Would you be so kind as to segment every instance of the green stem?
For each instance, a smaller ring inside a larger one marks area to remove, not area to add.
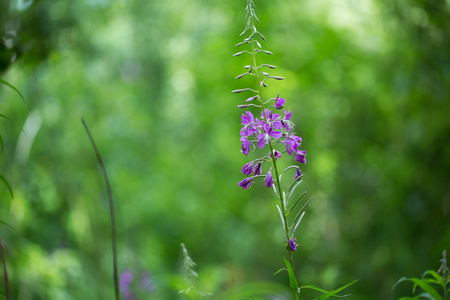
[[[288,255],[290,264],[294,273],[296,282],[298,287],[296,270],[295,270],[293,261],[292,252],[289,245],[289,239],[290,241],[289,232],[289,227],[287,223],[286,208],[284,205],[283,196],[281,187],[281,183],[279,180],[279,174],[278,170],[275,156],[273,150],[273,146],[271,140],[268,143],[270,150],[275,177],[276,178],[275,183],[278,195],[280,201],[283,223],[285,231],[286,237]],[[268,124],[267,118],[265,112],[264,102],[262,97],[261,82],[259,76],[258,67],[256,63],[255,42],[252,36],[252,46],[253,68],[255,71],[258,89],[258,93],[260,98],[261,104],[261,108],[263,113],[263,117],[266,124]],[[298,291],[293,291],[297,300],[298,298],[299,300]]]
[[[112,240],[113,262],[113,272],[115,292],[115,299],[118,300],[120,299],[120,293],[118,276],[117,259],[117,244],[116,240],[115,219],[115,211],[113,198],[111,189],[106,170],[99,152],[94,140],[83,118],[81,120],[91,142],[97,157],[104,179],[107,191],[108,199],[109,199],[111,222],[111,236]]]

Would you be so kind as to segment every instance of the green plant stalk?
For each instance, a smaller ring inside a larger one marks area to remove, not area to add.
[[[5,258],[4,257],[4,248],[2,244],[2,242],[0,239],[0,258],[2,263],[3,275],[5,290],[6,299],[8,300],[12,300],[11,292],[10,289],[8,276]]]
[[[289,246],[289,239],[290,241],[289,232],[289,227],[287,223],[286,209],[284,205],[283,196],[282,194],[281,183],[279,180],[279,175],[276,161],[275,156],[273,150],[273,146],[271,141],[268,142],[272,159],[273,166],[276,179],[275,181],[276,187],[280,201],[283,221],[286,237],[286,242],[288,243],[287,247],[289,262],[294,272],[296,282],[298,287],[297,276],[294,265],[293,261],[292,252]],[[255,45],[254,37],[251,38],[253,64],[253,68],[255,71],[258,89],[258,93],[260,98],[261,103],[261,107],[263,114],[265,123],[267,123],[267,118],[265,112],[264,102],[262,97],[261,82],[259,78],[258,67],[256,63]],[[299,300],[298,291],[293,291],[297,300],[298,298]]]
[[[120,299],[120,292],[118,276],[117,259],[117,245],[116,241],[115,218],[115,212],[114,203],[112,195],[111,189],[106,170],[99,152],[94,140],[83,118],[81,120],[88,135],[97,157],[99,164],[101,168],[105,183],[109,200],[111,221],[111,235],[112,241],[113,261],[114,279],[115,295],[115,299],[118,300]]]

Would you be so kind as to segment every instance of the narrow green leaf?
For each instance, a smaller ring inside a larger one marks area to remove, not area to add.
[[[445,283],[443,279],[438,273],[433,270],[427,270],[422,277],[423,278],[428,274],[434,277],[435,279],[436,280],[428,279],[427,278],[426,282],[431,283],[436,283],[443,287],[445,291]]]
[[[336,295],[337,293],[350,286],[351,285],[352,285],[358,281],[358,279],[348,284],[338,288],[325,294],[318,298],[320,300],[326,299],[332,297],[345,297],[350,295],[351,294],[343,295]]]
[[[289,212],[292,211],[292,210],[301,199],[307,192],[306,191],[302,193],[297,199],[294,203],[289,210]]]
[[[328,291],[325,290],[320,288],[313,285],[308,285],[300,287],[300,291],[302,289],[310,289],[318,291],[323,293],[327,293]]]
[[[437,290],[436,290],[431,286],[424,281],[417,278],[410,278],[402,277],[395,283],[392,289],[392,290],[400,283],[406,281],[410,281],[414,283],[413,289],[413,293],[414,293],[417,286],[418,286],[423,289],[426,293],[430,294],[435,300],[442,300],[442,298]]]
[[[283,257],[283,259],[287,268],[288,273],[289,275],[290,285],[293,290],[296,291],[298,290],[298,284],[296,279],[295,276],[293,269],[290,263],[287,259]]]
[[[284,268],[282,268],[280,269],[273,274],[274,275],[275,275],[281,272],[281,271],[285,271],[287,269]]]
[[[412,278],[410,279],[413,283],[414,281],[414,290],[416,286],[417,286],[421,287],[424,291],[428,293],[436,300],[442,300],[442,298],[437,290],[424,281],[417,278]]]
[[[429,293],[423,293],[417,296],[419,298],[423,298],[431,300],[435,300],[434,296],[433,298]]]
[[[9,83],[1,79],[0,78],[0,83],[2,83],[8,86],[14,90],[19,95],[24,102],[25,100],[23,96],[18,89]]]
[[[350,295],[351,294],[341,295],[336,295],[336,293],[342,290],[358,281],[359,280],[356,280],[344,286],[332,291],[328,291],[321,288],[317,287],[313,285],[309,285],[300,287],[300,291],[302,289],[311,289],[320,292],[324,294],[319,298],[315,298],[318,299],[325,299],[331,297],[346,297]]]
[[[3,152],[4,146],[3,138],[1,134],[0,135],[0,152]]]
[[[10,193],[12,198],[14,198],[13,196],[13,192],[11,188],[11,187],[6,179],[0,174],[0,180],[3,181],[3,182],[6,186],[8,189]]]
[[[15,228],[5,222],[1,221],[0,222],[1,223],[13,229],[15,229]]]

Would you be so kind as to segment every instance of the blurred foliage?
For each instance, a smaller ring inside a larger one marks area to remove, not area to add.
[[[283,265],[284,243],[274,196],[260,184],[247,192],[238,187],[241,166],[248,161],[239,151],[240,110],[235,107],[244,99],[229,92],[244,84],[233,79],[247,62],[245,57],[231,58],[244,25],[244,1],[194,0],[145,1],[141,0],[87,0],[83,1],[13,0],[0,2],[0,77],[21,90],[26,103],[18,102],[15,91],[0,85],[0,113],[9,119],[0,119],[4,147],[0,173],[7,177],[15,195],[12,200],[6,187],[0,186],[0,219],[15,229],[0,224],[0,234],[8,249],[6,257],[14,299],[111,299],[113,294],[108,205],[100,170],[80,120],[82,116],[89,125],[109,174],[116,203],[119,269],[152,272],[155,288],[152,299],[176,299],[182,259],[179,246],[182,241],[197,264],[199,290],[217,295],[234,291],[246,295],[242,288],[262,290],[261,280],[287,285],[287,273],[271,275]],[[442,0],[302,1],[256,1],[260,30],[268,40],[263,46],[274,53],[263,61],[278,66],[277,74],[287,79],[270,85],[265,92],[268,98],[281,94],[286,100],[308,155],[303,188],[315,196],[297,232],[298,250],[295,258],[301,284],[312,284],[329,289],[359,279],[350,289],[355,299],[389,299],[392,285],[404,275],[417,276],[425,269],[433,269],[442,249],[449,249],[450,107],[450,2]]]

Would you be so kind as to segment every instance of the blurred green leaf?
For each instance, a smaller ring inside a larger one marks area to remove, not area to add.
[[[8,182],[4,177],[4,176],[0,174],[0,179],[5,185],[8,189],[10,193],[12,198],[14,198],[12,189]]]
[[[18,89],[11,84],[1,79],[0,78],[0,83],[4,83],[3,84],[8,86],[12,89],[20,96],[23,101],[25,101],[24,97],[23,96]]]
[[[409,281],[414,283],[412,292],[415,293],[417,285],[421,288],[435,300],[442,300],[442,298],[438,291],[431,286],[423,280],[416,278],[412,278],[402,277],[395,283],[392,289],[393,290],[399,284],[406,281]],[[423,295],[425,294],[420,294]]]

